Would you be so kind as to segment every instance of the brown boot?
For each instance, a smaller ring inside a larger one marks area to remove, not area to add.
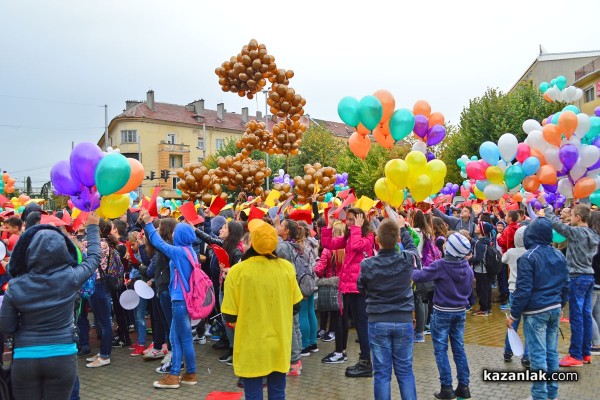
[[[180,387],[180,379],[178,375],[167,374],[162,380],[153,382],[153,386],[156,388],[163,389],[176,389]]]
[[[196,373],[187,373],[187,372],[183,374],[180,381],[181,384],[190,385],[196,385],[197,383]]]

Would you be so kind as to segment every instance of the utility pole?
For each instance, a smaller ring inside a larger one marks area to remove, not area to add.
[[[108,128],[107,130],[108,125],[108,121],[107,104],[104,105],[105,117],[105,121],[104,140],[105,144],[104,149],[106,152],[108,148]]]

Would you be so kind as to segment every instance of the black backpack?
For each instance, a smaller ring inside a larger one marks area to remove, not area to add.
[[[303,251],[299,251],[292,247],[292,251],[297,281],[303,296],[307,297],[313,294],[315,290],[316,284],[316,277],[314,273],[309,264],[309,259]]]
[[[483,260],[483,265],[487,273],[492,275],[499,274],[502,269],[502,256],[501,254],[493,243],[490,243],[486,248],[485,254]]]

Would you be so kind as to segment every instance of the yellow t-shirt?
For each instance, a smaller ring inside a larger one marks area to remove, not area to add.
[[[293,305],[301,301],[303,297],[296,280],[295,269],[291,263],[283,259],[270,260],[262,256],[255,256],[239,263],[231,268],[225,281],[225,294],[221,308],[223,313],[237,316],[234,337],[234,371],[236,376],[249,378],[265,376],[273,372],[287,373],[290,367],[293,311]]]

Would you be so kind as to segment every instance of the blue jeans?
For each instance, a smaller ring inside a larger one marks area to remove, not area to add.
[[[113,336],[111,310],[111,294],[103,280],[96,281],[94,294],[90,297],[89,302],[94,314],[94,316],[100,328],[101,336],[100,357],[105,358],[109,358],[111,353]]]
[[[278,372],[273,372],[267,376],[268,398],[270,400],[285,400],[286,378],[286,374]],[[263,400],[263,385],[262,387],[263,377],[259,377],[255,378],[243,378],[245,400]]]
[[[436,361],[440,377],[441,386],[452,387],[452,375],[448,357],[448,338],[450,341],[454,362],[456,366],[457,373],[457,377],[459,385],[468,386],[470,372],[467,358],[464,346],[464,330],[466,315],[465,311],[455,312],[445,312],[434,309],[431,319],[430,327]]]
[[[530,350],[531,371],[546,371],[548,375],[559,370],[558,345],[558,337],[559,323],[561,311],[559,307],[542,313],[527,315],[523,314],[523,326],[525,337],[526,345]],[[545,400],[558,398],[558,383],[555,381],[538,381],[532,383],[531,392],[532,398],[535,400],[541,399]]]
[[[368,326],[369,338],[372,355],[374,374],[374,400],[391,400],[391,381],[392,363],[400,391],[402,400],[417,400],[415,379],[412,368],[414,331],[412,323],[384,322],[370,322]]]
[[[170,334],[172,348],[171,375],[179,375],[181,367],[182,357],[185,361],[186,373],[196,373],[196,366],[195,355],[192,338],[191,326],[191,322],[186,305],[184,300],[172,300],[172,320]]]
[[[592,329],[592,313],[591,300],[594,283],[594,275],[581,275],[579,276],[571,277],[569,288],[569,315],[571,330],[571,341],[569,349],[569,354],[575,359],[582,360],[584,356],[589,356],[591,351]]]
[[[81,298],[81,311],[76,321],[77,325],[79,340],[79,350],[90,350],[89,341],[89,335],[90,323],[89,325],[87,306],[89,303],[89,299]],[[4,341],[0,341],[0,343],[4,343]]]
[[[80,385],[78,376],[76,376],[73,388],[71,393],[70,400],[80,400]]]
[[[512,354],[512,349],[511,349],[508,337],[508,332],[505,337],[505,347],[504,352]],[[517,331],[521,320],[519,319],[515,321],[514,321],[512,325],[512,326],[516,333]],[[523,358],[528,358],[528,351],[527,346],[525,343]],[[513,293],[509,293],[509,304],[512,304],[513,297]]]
[[[305,298],[300,302],[301,308],[300,307],[299,317],[300,327],[302,334],[302,345],[303,349],[308,347],[310,345],[317,343],[317,338],[318,324],[315,311],[314,300],[314,293],[306,298]]]
[[[137,341],[138,345],[145,345],[146,340],[147,336],[146,326],[145,315],[147,308],[148,300],[140,297],[139,305],[135,309],[135,318],[137,327],[138,335],[138,339]]]

